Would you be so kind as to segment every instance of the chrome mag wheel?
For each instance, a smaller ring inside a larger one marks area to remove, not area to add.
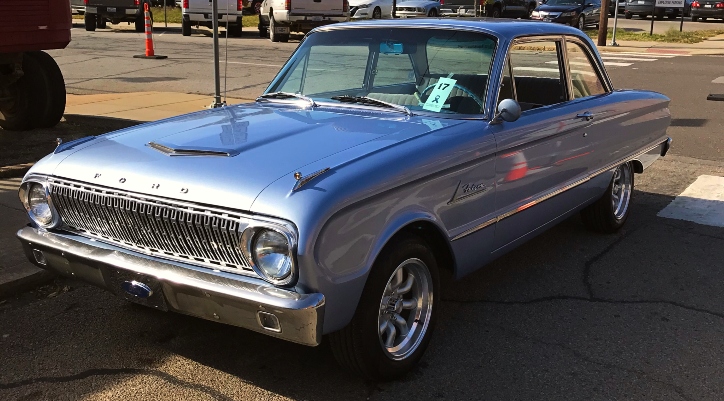
[[[613,213],[616,220],[620,220],[626,216],[632,191],[632,178],[633,172],[629,163],[620,165],[615,171],[611,188],[612,194],[611,198]]]
[[[378,330],[379,340],[387,356],[394,360],[402,360],[409,356],[417,349],[425,335],[429,325],[433,304],[433,297],[432,278],[428,268],[421,259],[408,259],[401,263],[395,270],[389,279],[380,302],[378,318]]]

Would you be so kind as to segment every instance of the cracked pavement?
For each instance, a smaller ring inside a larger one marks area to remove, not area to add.
[[[654,71],[616,70],[612,78],[618,87],[642,87],[659,90],[674,98],[671,111],[678,119],[707,120],[697,126],[675,125],[669,130],[675,141],[671,154],[637,177],[632,213],[624,229],[612,236],[586,232],[577,216],[567,220],[462,281],[445,284],[438,327],[420,367],[399,382],[367,383],[339,369],[326,342],[316,349],[284,342],[242,329],[132,305],[91,286],[64,279],[15,298],[0,301],[0,401],[41,400],[457,400],[724,400],[724,244],[724,229],[657,217],[658,213],[701,174],[724,176],[724,160],[718,135],[724,125],[721,103],[703,101],[710,88],[705,78],[718,68],[710,59],[693,57],[654,65]],[[686,82],[659,77],[688,76]],[[260,63],[273,64],[277,61],[261,57]]]

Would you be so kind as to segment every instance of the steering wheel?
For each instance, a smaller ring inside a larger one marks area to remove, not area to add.
[[[469,89],[462,86],[455,82],[454,87],[457,88],[466,94],[474,100],[480,107],[482,110],[484,102],[475,94],[470,90]],[[437,84],[437,82],[426,87],[421,93],[421,95],[424,95],[429,91],[434,88]]]

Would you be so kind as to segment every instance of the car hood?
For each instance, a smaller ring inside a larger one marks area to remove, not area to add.
[[[441,120],[408,116],[396,113],[346,109],[341,112],[337,109],[302,109],[285,106],[252,104],[228,107],[195,113],[147,124],[108,134],[61,152],[68,154],[51,172],[54,176],[151,195],[244,210],[248,210],[256,197],[263,189],[281,177],[300,171],[304,175],[311,173],[305,166],[343,151],[357,159],[386,146],[460,122],[455,120]]]
[[[538,7],[537,11],[550,12],[565,12],[579,10],[580,8],[579,6],[563,5],[542,5]]]
[[[350,0],[349,2],[349,6],[352,7],[358,7],[363,4],[371,5],[375,5],[378,1],[379,0]]]

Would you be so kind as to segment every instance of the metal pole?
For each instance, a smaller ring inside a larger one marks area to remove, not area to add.
[[[654,4],[652,8],[651,22],[650,31],[650,35],[653,35],[654,20],[655,18],[656,8],[655,1]]]
[[[215,88],[214,101],[210,107],[213,108],[217,108],[222,106],[220,91],[220,71],[218,29],[218,5],[217,0],[211,0],[212,4],[212,18],[213,40],[214,66],[214,74]]]
[[[681,13],[680,28],[680,32],[684,31],[683,30],[684,14],[684,8],[681,8]]]
[[[165,25],[166,29],[168,27],[167,22],[167,10],[166,1],[168,0],[164,0],[164,15]]]
[[[616,42],[616,37],[617,23],[619,4],[619,0],[616,0],[615,4],[614,19],[613,35],[612,38],[611,46],[619,46]]]
[[[396,0],[392,0],[392,19],[397,18],[396,13],[397,2]]]

